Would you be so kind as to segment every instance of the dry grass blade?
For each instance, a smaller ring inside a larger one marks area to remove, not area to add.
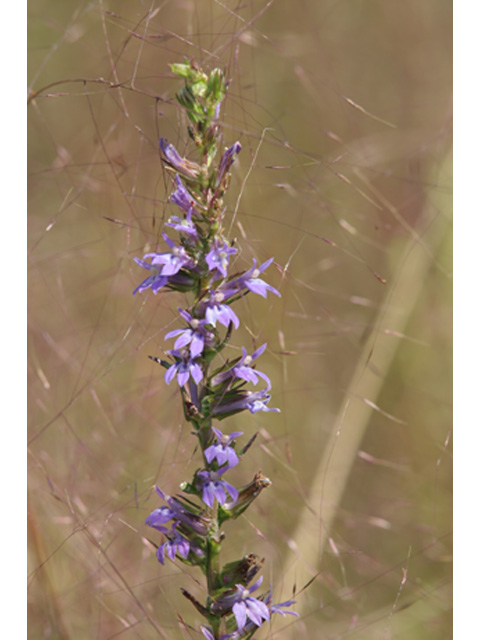
[[[431,251],[426,252],[423,243],[418,243],[416,235],[412,236],[399,263],[398,273],[384,304],[378,313],[375,325],[365,343],[344,401],[322,456],[310,489],[308,504],[298,516],[298,524],[292,537],[291,552],[285,558],[283,570],[284,597],[291,597],[292,585],[296,585],[297,594],[322,568],[322,556],[333,529],[336,514],[338,510],[363,438],[375,407],[400,343],[394,336],[403,333],[423,289],[427,274],[435,259],[435,252],[450,231],[450,203],[444,201],[430,204],[424,212],[423,219],[432,218],[430,206],[438,204],[441,214],[436,216],[435,223],[429,231],[429,243]],[[443,181],[448,184],[451,172],[451,156],[447,155],[441,173]],[[298,597],[298,612],[306,615],[305,604],[309,599]],[[292,625],[289,637],[293,638],[296,631]]]

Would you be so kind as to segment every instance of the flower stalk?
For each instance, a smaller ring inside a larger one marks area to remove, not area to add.
[[[192,62],[171,65],[172,72],[184,80],[184,85],[176,95],[189,120],[188,133],[196,149],[197,160],[188,159],[165,138],[160,139],[159,146],[166,169],[171,174],[173,190],[169,200],[179,210],[165,224],[179,235],[177,241],[162,233],[167,250],[148,253],[134,261],[150,274],[134,291],[134,295],[151,289],[154,294],[170,290],[184,292],[187,298],[185,307],[178,310],[182,326],[167,333],[164,340],[174,340],[173,347],[167,351],[168,360],[149,356],[165,369],[165,383],[178,383],[185,417],[191,425],[202,455],[202,460],[192,479],[181,484],[181,494],[171,497],[156,489],[165,504],[152,512],[146,519],[146,524],[161,533],[164,540],[157,548],[157,558],[162,565],[168,559],[199,567],[205,576],[208,594],[205,604],[200,604],[186,589],[181,591],[207,621],[200,629],[207,640],[245,639],[253,637],[255,631],[275,613],[296,613],[282,609],[294,603],[271,604],[271,591],[253,597],[262,582],[261,576],[249,587],[264,563],[254,553],[222,567],[220,557],[225,534],[222,528],[225,523],[240,516],[271,482],[260,472],[240,490],[227,480],[228,472],[239,463],[256,438],[256,434],[239,450],[236,445],[243,432],[221,430],[212,423],[244,411],[280,411],[269,407],[271,383],[267,375],[256,369],[256,361],[267,349],[266,343],[251,353],[242,346],[242,355],[232,360],[218,357],[239,327],[241,322],[231,305],[250,293],[266,297],[269,292],[280,297],[279,291],[259,277],[273,263],[273,257],[258,267],[255,260],[251,269],[235,272],[232,266],[239,249],[224,235],[225,195],[230,184],[231,170],[241,150],[240,142],[235,142],[219,155],[222,139],[220,111],[228,87],[224,74],[219,68],[206,73]],[[254,391],[246,387],[264,386]]]

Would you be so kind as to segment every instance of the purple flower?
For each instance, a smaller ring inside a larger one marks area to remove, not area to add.
[[[207,322],[205,319],[200,319],[194,318],[187,312],[179,309],[181,316],[190,324],[190,328],[174,330],[166,334],[165,339],[169,339],[169,338],[178,336],[173,348],[177,350],[189,345],[191,358],[195,358],[203,352],[206,337],[211,340],[212,334],[205,329]]]
[[[267,384],[267,390],[271,389],[271,383],[268,377],[262,372],[252,369],[250,365],[256,359],[265,351],[267,344],[265,343],[250,356],[247,353],[244,347],[242,347],[243,357],[233,367],[214,376],[211,382],[213,386],[215,386],[231,379],[239,378],[256,385],[259,381],[259,377],[263,378]]]
[[[164,138],[159,139],[159,146],[169,164],[176,170],[190,178],[195,178],[199,175],[200,167],[197,163],[192,162],[185,158],[181,157],[175,147]]]
[[[216,184],[219,185],[224,177],[229,171],[231,167],[237,156],[241,150],[241,144],[237,141],[223,153],[220,163],[218,171]]]
[[[186,213],[190,212],[197,213],[194,206],[199,206],[197,202],[184,185],[179,175],[177,173],[176,178],[177,189],[170,195],[170,201],[177,205],[181,209]]]
[[[264,621],[269,621],[271,614],[280,613],[281,615],[290,614],[298,617],[297,612],[289,611],[282,611],[283,608],[294,604],[294,600],[272,605],[270,604],[271,600],[271,589],[268,593],[256,598],[251,595],[261,584],[263,579],[261,576],[251,587],[247,588],[241,584],[237,584],[234,591],[228,591],[214,602],[212,606],[212,611],[223,613],[227,613],[231,610],[236,618],[237,628],[233,633],[222,637],[222,640],[238,640],[255,630],[255,627],[260,627]],[[209,640],[214,636],[204,633],[205,637]]]
[[[282,296],[276,289],[259,278],[260,273],[267,269],[273,261],[273,257],[267,261],[257,268],[255,259],[253,260],[254,264],[252,268],[251,268],[242,275],[229,282],[225,285],[225,289],[237,291],[240,291],[246,288],[250,291],[266,298],[268,290],[280,297]]]
[[[143,260],[134,257],[135,262],[140,266],[150,271],[152,275],[142,282],[133,292],[134,296],[139,291],[152,288],[153,293],[157,293],[159,289],[166,285],[170,280],[172,276],[176,276],[183,267],[193,268],[195,264],[183,247],[179,247],[163,232],[163,236],[167,244],[172,250],[172,252],[154,253],[149,253],[144,256]],[[151,259],[151,264],[145,261],[149,258]]]
[[[177,216],[171,216],[165,225],[172,227],[177,231],[188,235],[194,238],[198,238],[197,230],[194,224],[191,219],[192,212],[192,208],[190,208],[187,213],[186,218],[182,219]]]
[[[168,538],[157,550],[157,559],[163,566],[165,559],[165,554],[173,561],[177,554],[186,559],[191,551],[198,555],[203,555],[204,552],[198,544],[193,543],[176,528],[180,527],[188,536],[191,532],[197,534],[204,536],[208,533],[208,519],[200,514],[196,514],[186,508],[179,500],[169,497],[156,487],[157,493],[168,503],[168,507],[164,506],[154,510],[146,519],[145,523],[149,526],[163,533]],[[170,530],[163,525],[171,520],[175,520],[174,521]]]
[[[279,408],[269,408],[266,406],[271,397],[268,392],[267,388],[257,392],[245,391],[236,391],[226,395],[212,410],[212,414],[217,416],[222,417],[247,409],[252,413],[256,413],[259,411],[271,411],[280,412]]]
[[[207,304],[205,312],[205,318],[210,325],[216,326],[217,321],[227,328],[231,321],[237,330],[238,329],[240,322],[234,311],[227,305],[222,303],[225,298],[225,294],[221,292],[216,292],[211,297]]]
[[[229,494],[234,504],[236,502],[238,495],[238,490],[225,480],[219,480],[220,476],[228,469],[226,468],[218,471],[210,471],[206,470],[198,472],[197,476],[200,481],[200,483],[202,490],[202,499],[205,504],[211,508],[213,507],[215,499],[222,505],[227,501],[227,493]]]
[[[145,523],[149,526],[165,533],[166,529],[163,525],[171,520],[177,521],[187,528],[204,537],[208,532],[209,520],[205,516],[195,513],[188,509],[177,499],[167,495],[160,489],[156,486],[156,492],[167,502],[168,507],[164,506],[156,509],[147,517]]]
[[[177,246],[164,232],[162,234],[165,241],[172,251],[171,253],[158,253],[148,254],[143,257],[152,257],[152,265],[160,264],[164,264],[162,271],[162,275],[166,276],[175,275],[184,266],[192,267],[196,265],[182,246]]]
[[[227,242],[222,242],[217,238],[212,249],[209,252],[206,257],[206,261],[210,271],[216,270],[225,278],[227,275],[227,271],[229,263],[229,256],[237,253],[237,249],[229,246]]]
[[[216,601],[216,605],[223,611],[230,609],[233,611],[239,631],[242,632],[246,625],[248,619],[255,625],[259,627],[266,621],[270,620],[270,613],[268,607],[263,601],[253,597],[250,594],[257,590],[264,578],[260,577],[249,589],[240,584],[236,584],[236,589],[233,593],[223,595]]]
[[[151,288],[154,294],[155,294],[164,286],[168,283],[168,278],[161,274],[162,268],[158,266],[154,266],[147,262],[136,257],[134,257],[134,261],[140,266],[151,272],[153,274],[146,278],[133,292],[134,296],[137,292],[141,292],[149,288]]]
[[[182,350],[173,350],[166,352],[168,353],[176,358],[176,362],[168,368],[165,374],[165,380],[168,385],[176,375],[179,386],[183,386],[188,382],[190,375],[198,385],[203,378],[203,371],[199,364],[191,357],[188,349]]]
[[[174,523],[170,532],[166,533],[168,538],[166,542],[159,546],[157,550],[157,559],[163,566],[165,562],[165,553],[173,562],[177,553],[186,560],[190,551],[190,541],[175,530],[179,523]]]
[[[229,446],[233,440],[243,434],[243,432],[233,432],[229,435],[225,435],[219,430],[214,427],[211,427],[217,439],[217,443],[210,446],[204,452],[206,460],[210,464],[215,458],[219,466],[221,466],[227,463],[229,469],[238,464],[238,457],[234,449]]]
[[[163,506],[154,510],[145,520],[145,524],[162,532],[165,533],[167,528],[162,525],[168,522],[175,517],[175,512],[167,507]]]

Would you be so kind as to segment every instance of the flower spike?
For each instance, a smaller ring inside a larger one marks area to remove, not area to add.
[[[199,628],[205,640],[250,640],[259,628],[276,613],[298,615],[288,609],[293,601],[271,604],[271,592],[257,594],[263,578],[258,576],[264,561],[251,552],[221,566],[220,556],[225,534],[222,526],[228,521],[235,522],[272,483],[261,471],[238,489],[229,479],[241,470],[241,462],[256,440],[257,434],[247,434],[247,443],[237,450],[236,441],[244,431],[218,429],[217,422],[247,410],[252,414],[280,412],[269,405],[272,380],[256,366],[268,347],[266,343],[257,348],[242,347],[235,358],[228,357],[230,341],[241,324],[234,303],[251,292],[266,299],[268,292],[280,297],[279,291],[262,279],[262,274],[273,263],[273,257],[259,266],[254,258],[252,267],[244,271],[234,270],[240,249],[235,240],[225,236],[227,207],[224,198],[230,186],[232,168],[242,148],[240,141],[223,147],[221,109],[228,85],[224,72],[218,68],[206,73],[192,60],[170,66],[171,71],[185,84],[177,93],[177,99],[188,122],[188,135],[194,149],[184,156],[165,138],[160,138],[159,147],[165,169],[172,178],[173,188],[167,202],[174,210],[165,223],[170,233],[161,232],[165,249],[147,253],[134,261],[149,274],[134,290],[134,294],[153,291],[189,293],[188,300],[178,311],[179,324],[165,333],[164,340],[173,340],[173,346],[163,358],[148,356],[165,369],[164,378],[167,385],[176,379],[185,418],[197,443],[190,449],[202,458],[189,481],[180,482],[180,492],[173,497],[156,488],[162,503],[146,517],[145,523],[160,540],[155,543],[157,561],[163,565],[169,560],[195,566],[205,575],[207,596],[204,605],[182,587],[182,593],[206,621]],[[254,392],[247,387],[261,383],[263,387]]]

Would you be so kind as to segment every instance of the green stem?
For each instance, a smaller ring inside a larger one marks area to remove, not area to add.
[[[218,539],[218,523],[215,516],[214,520],[217,525],[216,529],[216,533],[212,533],[208,542],[207,557],[207,584],[209,595],[212,599],[217,587],[217,580],[220,569],[220,542]],[[213,510],[217,511],[216,502]],[[215,527],[211,528],[215,530]]]

